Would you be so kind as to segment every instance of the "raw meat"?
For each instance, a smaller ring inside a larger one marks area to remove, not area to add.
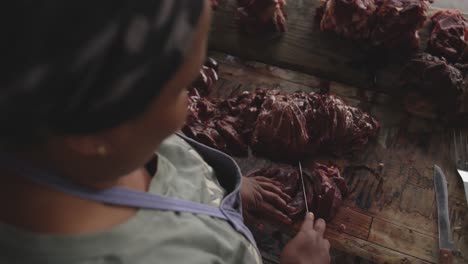
[[[455,10],[443,10],[434,14],[431,19],[434,25],[430,38],[428,48],[429,52],[438,56],[442,56],[451,62],[462,62],[468,59],[467,49],[468,31],[468,21],[463,17],[459,11]]]
[[[315,154],[320,150],[340,155],[357,150],[364,147],[368,141],[376,136],[379,129],[379,123],[368,114],[354,107],[346,105],[344,101],[336,96],[325,93],[312,93],[308,94],[301,92],[286,94],[275,90],[269,91],[259,89],[254,92],[245,92],[240,95],[222,101],[208,100],[195,95],[190,98],[189,115],[183,131],[191,137],[204,143],[233,155],[247,155],[248,144],[255,155],[286,162],[296,160],[301,157]],[[207,127],[207,135],[201,135],[203,127]]]
[[[298,105],[293,95],[281,94],[277,91],[269,92],[261,106],[261,110],[255,123],[255,128],[251,140],[251,144],[254,154],[265,156],[276,160],[281,159],[288,159],[295,160],[308,151],[309,135],[307,127],[307,122],[305,113]]]
[[[222,151],[228,154],[236,156],[246,156],[248,153],[248,147],[242,133],[242,120],[239,120],[237,117],[228,115],[225,108],[219,108],[220,104],[214,100],[209,100],[197,95],[189,96],[189,108],[187,120],[182,130],[186,135],[202,143]]]
[[[192,91],[190,91],[192,94],[197,93],[202,96],[208,96],[212,91],[215,85],[219,78],[218,75],[218,64],[215,60],[211,58],[207,58],[204,64],[200,70],[199,75],[196,80],[192,83],[191,88]]]
[[[318,14],[323,13],[321,20],[320,27],[322,31],[332,31],[346,38],[357,40],[368,39],[371,32],[372,16],[376,8],[374,0],[328,0],[323,2],[323,7],[317,12]]]
[[[340,154],[349,153],[361,149],[366,146],[369,140],[375,138],[379,130],[380,125],[373,117],[359,109],[348,105],[340,98],[334,95],[314,93],[316,94],[310,94],[312,107],[314,110],[309,117],[310,123],[309,127],[311,131],[309,132],[313,140],[320,143],[322,149],[335,154]]]
[[[427,17],[428,6],[424,0],[384,0],[375,14],[376,23],[372,30],[371,41],[374,46],[384,46],[388,48],[396,48],[415,49],[419,48],[420,40],[418,32],[418,29],[422,27]]]
[[[316,9],[316,18],[320,23],[320,27],[322,31],[332,31],[348,39],[366,41],[374,46],[390,48],[414,49],[419,47],[419,40],[418,29],[421,28],[426,18],[428,6],[424,0],[324,0],[320,6]]]
[[[318,163],[314,163],[310,170],[305,168],[303,170],[305,190],[307,197],[307,203],[309,208],[316,216],[329,221],[335,216],[338,209],[342,203],[343,198],[348,194],[348,188],[337,167],[328,166]],[[293,213],[289,213],[289,217],[293,220],[302,220],[305,212],[305,206],[301,182],[298,168],[290,166],[275,166],[254,171],[245,177],[262,176],[273,179],[282,184],[281,190],[294,199],[288,204],[298,209]]]
[[[264,32],[286,32],[286,15],[285,10],[286,0],[238,0],[237,18],[242,30],[252,34]]]
[[[421,53],[414,56],[407,65],[403,68],[401,78],[403,86],[407,91],[417,93],[412,95],[407,101],[407,109],[413,107],[418,104],[425,104],[417,100],[425,99],[436,108],[436,112],[450,115],[459,112],[465,96],[467,92],[466,84],[464,80],[464,74],[457,68],[447,63],[445,59],[441,58],[425,53]],[[460,67],[463,65],[457,65]]]

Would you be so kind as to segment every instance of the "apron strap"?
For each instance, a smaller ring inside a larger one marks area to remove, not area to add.
[[[144,192],[136,191],[120,187],[113,187],[103,190],[92,190],[75,184],[48,171],[37,168],[26,162],[11,156],[5,153],[0,153],[0,165],[33,182],[47,186],[66,193],[86,199],[113,205],[133,207],[137,208],[191,213],[211,216],[217,218],[227,221],[240,233],[246,237],[256,248],[256,244],[253,236],[249,229],[245,226],[241,213],[241,205],[239,192],[241,175],[239,168],[233,159],[227,155],[219,151],[206,146],[184,136],[179,134],[179,135],[197,150],[208,163],[217,171],[221,171],[225,173],[225,187],[228,187],[229,194],[222,200],[219,208],[195,202]]]
[[[113,187],[103,190],[93,190],[77,185],[46,171],[34,168],[27,163],[0,153],[0,165],[9,169],[35,183],[48,186],[60,191],[86,199],[108,204],[132,207],[138,208],[170,211],[185,212],[197,214],[203,214],[226,220],[228,219],[219,208],[185,200],[137,191],[132,190],[120,187]]]

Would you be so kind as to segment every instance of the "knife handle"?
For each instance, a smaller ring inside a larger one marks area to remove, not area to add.
[[[450,249],[442,248],[441,248],[439,252],[439,259],[440,259],[439,263],[442,264],[452,264],[452,251]]]

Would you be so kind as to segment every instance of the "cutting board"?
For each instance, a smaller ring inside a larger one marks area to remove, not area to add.
[[[425,120],[412,117],[403,111],[401,100],[385,93],[361,89],[337,82],[329,82],[331,92],[340,96],[353,105],[358,106],[368,111],[381,122],[382,128],[377,139],[363,151],[351,156],[341,158],[322,156],[313,157],[302,163],[307,168],[313,161],[332,162],[339,165],[350,189],[350,193],[337,215],[329,225],[326,234],[333,248],[376,263],[438,263],[437,219],[433,181],[433,166],[436,162],[445,172],[448,180],[450,219],[457,251],[454,263],[468,263],[468,209],[464,196],[462,183],[456,174],[453,161],[449,135],[452,131],[444,127],[434,120]],[[243,91],[258,88],[278,89],[289,92],[300,91],[316,91],[327,82],[314,76],[262,63],[243,60],[223,53],[213,52],[209,54],[220,62],[220,78],[213,96],[223,98]],[[237,159],[244,174],[254,169],[274,165],[271,161],[253,157]],[[275,262],[279,253],[271,244],[278,237],[262,237],[260,242],[266,246],[267,258]],[[381,168],[380,174],[371,170]]]

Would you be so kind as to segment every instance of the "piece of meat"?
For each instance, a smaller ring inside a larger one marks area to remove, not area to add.
[[[467,21],[458,10],[443,10],[435,13],[431,18],[434,26],[430,36],[428,51],[432,54],[446,58],[450,62],[465,62],[468,58],[468,47],[467,43],[468,37],[468,23]]]
[[[182,128],[182,132],[189,137],[194,139],[201,143],[227,153],[229,153],[229,149],[227,148],[227,144],[224,139],[216,129],[216,125],[212,122],[206,123],[194,122],[189,126],[185,126]]]
[[[196,125],[198,130],[203,125],[214,123],[213,129],[217,130],[227,146],[227,152],[234,155],[241,156],[247,155],[248,145],[252,150],[253,154],[274,160],[286,162],[296,160],[302,157],[315,154],[319,151],[324,151],[339,155],[346,154],[360,149],[366,146],[370,139],[375,138],[379,130],[379,123],[368,114],[355,107],[349,106],[339,97],[325,93],[310,93],[298,92],[287,94],[275,90],[269,91],[258,89],[254,92],[244,92],[239,95],[221,101],[211,100],[194,95],[190,97],[189,111],[186,126]]]
[[[331,220],[338,210],[342,203],[343,198],[348,194],[348,189],[346,184],[344,178],[341,177],[340,172],[337,167],[330,167],[322,164],[316,163],[314,167],[311,171],[313,177],[319,177],[321,183],[320,190],[316,196],[316,202],[313,211],[317,216],[326,220]]]
[[[255,128],[251,140],[251,147],[254,154],[261,156],[268,157],[274,160],[295,160],[306,153],[309,139],[305,114],[296,103],[293,96],[285,94],[281,94],[277,91],[273,91],[268,93],[261,107],[261,109],[255,124]]]
[[[316,216],[329,221],[335,216],[338,209],[342,203],[343,198],[347,196],[348,190],[344,178],[342,178],[338,168],[318,163],[315,163],[310,169],[304,168],[303,171],[305,192],[307,196],[307,203],[309,208]],[[302,220],[306,210],[303,193],[302,184],[298,168],[296,167],[284,165],[285,166],[277,166],[256,170],[245,177],[263,176],[272,179],[281,183],[281,190],[294,199],[287,204],[298,210],[287,215],[294,221]]]
[[[332,31],[346,38],[356,40],[364,40],[368,39],[371,32],[372,17],[376,8],[374,0],[327,0],[322,2],[322,5],[315,14],[319,16],[322,14],[320,21],[320,27],[322,31]]]
[[[400,48],[411,50],[419,47],[419,40],[418,29],[422,27],[427,15],[428,6],[424,0],[323,0],[321,4],[316,10],[315,20],[319,22],[321,31],[332,31],[339,35],[348,39],[365,41],[373,46],[390,48]]]
[[[424,103],[415,100],[427,99],[434,107],[438,114],[447,115],[451,115],[460,112],[460,108],[463,102],[463,98],[466,97],[467,90],[462,71],[447,63],[445,59],[441,58],[425,53],[419,53],[412,58],[402,71],[401,79],[403,87],[409,92],[411,92],[411,98],[407,98],[406,105],[407,109],[419,104],[428,104],[428,102]],[[425,108],[431,108],[426,105]],[[420,96],[415,96],[415,93]]]
[[[198,76],[195,80],[191,85],[188,92],[192,95],[196,94],[200,96],[209,96],[215,86],[215,85],[219,78],[218,75],[218,65],[217,61],[211,58],[207,58],[204,63],[204,64],[201,68]]]
[[[361,149],[366,146],[370,139],[375,138],[380,128],[379,123],[367,113],[355,107],[347,105],[341,98],[333,95],[316,93],[311,95],[313,107],[316,111],[311,112],[312,116],[309,117],[311,124],[310,128],[315,130],[310,132],[312,140],[320,142],[321,148],[337,155],[348,153]]]
[[[389,48],[401,48],[413,50],[419,48],[420,42],[418,31],[423,25],[427,17],[428,5],[424,0],[383,0],[379,5],[379,7],[375,14],[375,24],[372,31],[371,38],[371,43],[376,46],[383,46]]]
[[[286,15],[285,10],[286,0],[237,0],[238,6],[236,14],[240,27],[244,32],[252,34],[268,32],[286,32]]]

